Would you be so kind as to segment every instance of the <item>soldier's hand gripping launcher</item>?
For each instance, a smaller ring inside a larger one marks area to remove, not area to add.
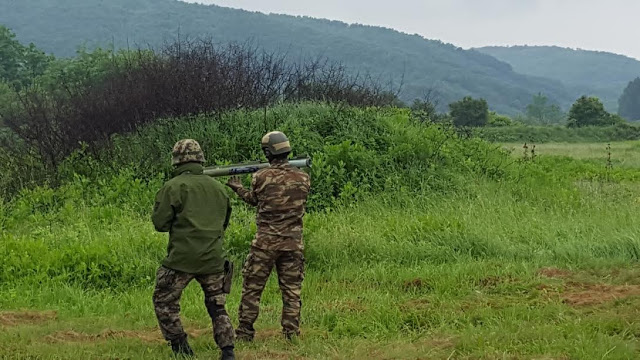
[[[250,163],[231,165],[211,167],[206,167],[203,174],[213,177],[232,176],[253,173],[259,170],[270,166],[268,162],[260,163],[259,161],[254,163]],[[300,168],[311,168],[311,158],[299,158],[297,159],[289,160],[290,165]]]

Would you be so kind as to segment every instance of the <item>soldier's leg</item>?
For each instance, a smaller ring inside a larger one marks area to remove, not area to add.
[[[300,316],[302,303],[301,296],[302,283],[304,278],[304,267],[305,259],[302,251],[282,251],[276,262],[276,268],[278,275],[279,286],[282,294],[283,306],[281,323],[283,334],[288,338],[299,335]]]
[[[164,267],[160,267],[157,272],[156,285],[153,295],[153,300],[155,311],[162,334],[167,341],[174,343],[186,340],[187,336],[183,329],[180,318],[180,301],[181,295],[184,289],[189,283],[193,279],[193,275],[172,270]]]
[[[222,349],[233,349],[234,345],[234,330],[227,312],[225,308],[226,300],[226,295],[223,291],[224,278],[225,274],[217,274],[213,275],[200,275],[195,278],[202,287],[204,293],[205,305],[212,320],[214,338],[218,346]]]
[[[243,267],[242,271],[243,275],[243,285],[242,296],[239,311],[239,325],[236,334],[239,340],[252,340],[255,334],[254,324],[259,314],[259,305],[261,296],[275,261],[274,259],[276,252],[264,250],[252,247]]]

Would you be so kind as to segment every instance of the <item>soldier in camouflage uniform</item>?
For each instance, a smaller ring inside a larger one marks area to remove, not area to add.
[[[302,231],[306,202],[310,187],[310,178],[306,173],[290,165],[287,159],[291,149],[287,136],[280,132],[271,132],[264,136],[261,143],[263,150],[271,166],[253,174],[251,189],[245,189],[237,177],[231,178],[227,185],[235,191],[246,203],[257,207],[257,233],[243,268],[243,288],[239,314],[239,326],[236,331],[237,340],[252,341],[255,334],[254,324],[258,316],[260,299],[271,270],[275,265],[283,301],[283,306],[281,323],[283,334],[288,338],[299,335],[299,329],[301,306],[301,288],[304,275],[304,264]]]
[[[222,349],[222,360],[234,360],[234,330],[225,308],[226,296],[229,292],[232,269],[231,263],[225,259],[225,253],[223,249],[223,235],[228,225],[231,212],[230,202],[222,184],[203,174],[204,154],[196,140],[186,139],[176,143],[172,152],[176,175],[157,192],[152,220],[156,230],[162,232],[169,232],[168,253],[157,273],[156,287],[153,296],[156,315],[164,338],[169,342],[174,353],[190,356],[194,354],[189,345],[180,320],[180,297],[186,286],[194,279],[200,284],[204,292],[205,305],[212,320],[215,343]]]

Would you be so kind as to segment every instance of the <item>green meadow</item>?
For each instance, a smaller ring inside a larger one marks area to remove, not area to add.
[[[522,144],[495,145],[476,139],[463,139],[448,130],[412,121],[407,110],[338,108],[320,104],[280,106],[268,112],[235,112],[216,119],[202,115],[189,121],[165,121],[148,127],[136,134],[116,138],[112,149],[97,155],[77,153],[71,163],[61,165],[69,176],[57,186],[25,189],[0,205],[0,359],[172,359],[157,327],[151,301],[155,271],[166,250],[167,235],[155,233],[149,218],[154,193],[166,178],[169,147],[175,139],[190,136],[201,141],[212,164],[238,160],[229,154],[244,153],[246,158],[255,157],[264,122],[290,134],[298,155],[312,155],[315,164],[311,171],[313,192],[305,221],[306,275],[303,287],[302,337],[290,343],[280,337],[279,318],[282,303],[274,274],[264,292],[256,342],[236,345],[238,359],[632,359],[640,357],[640,228],[636,219],[640,208],[640,147],[633,143],[612,143],[612,167],[607,167],[605,143],[545,144],[537,146],[535,161],[522,159]],[[182,318],[199,359],[218,357],[199,286],[194,281],[182,296]],[[254,233],[253,210],[235,201],[232,222],[225,239],[229,255],[240,267]],[[227,306],[235,325],[241,288],[241,277],[238,273]]]

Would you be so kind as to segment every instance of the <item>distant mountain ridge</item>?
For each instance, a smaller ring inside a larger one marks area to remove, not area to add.
[[[574,49],[551,46],[513,46],[509,47],[485,47],[476,49],[510,64],[516,72],[529,75],[551,78],[558,80],[564,84],[569,92],[575,97],[582,95],[595,95],[601,98],[610,111],[617,111],[617,102],[623,91],[630,81],[640,76],[640,61],[626,56],[605,52]]]
[[[118,47],[134,47],[139,44],[156,46],[177,36],[210,36],[221,43],[249,41],[266,49],[287,52],[291,57],[321,55],[344,64],[350,69],[368,72],[384,81],[393,80],[397,86],[404,78],[401,97],[408,101],[421,97],[431,88],[441,95],[441,109],[446,109],[446,104],[466,96],[484,97],[494,110],[509,114],[523,111],[535,93],[541,92],[566,108],[575,99],[559,81],[515,73],[510,65],[478,51],[461,49],[452,45],[379,27],[346,24],[341,22],[283,15],[270,15],[209,5],[190,4],[174,0],[1,0],[0,22],[14,30],[22,42],[33,42],[42,49],[60,56],[72,56],[78,46],[84,43],[89,47],[113,43]]]

